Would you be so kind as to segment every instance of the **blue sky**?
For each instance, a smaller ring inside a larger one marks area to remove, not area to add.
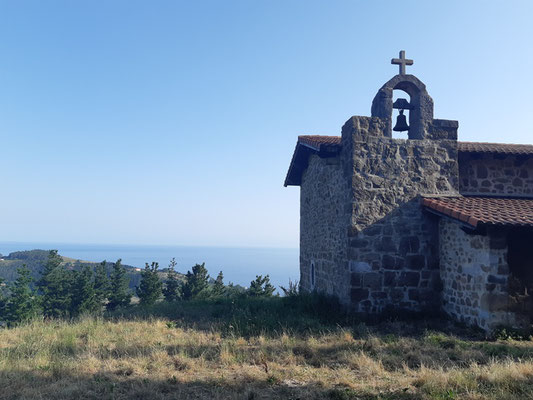
[[[533,2],[523,1],[199,1],[11,1],[0,1],[0,175],[2,184],[0,241],[297,247],[298,243],[299,188],[282,186],[298,134],[339,134],[341,125],[352,115],[369,115],[371,101],[379,87],[398,71],[389,61],[403,48],[416,64],[407,69],[424,81],[435,103],[435,117],[460,120],[459,140],[533,143],[530,128],[533,86]]]

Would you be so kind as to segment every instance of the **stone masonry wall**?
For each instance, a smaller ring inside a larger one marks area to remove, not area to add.
[[[458,223],[442,218],[439,224],[440,238],[440,270],[443,287],[443,310],[456,320],[472,325],[476,325],[488,330],[499,325],[516,326],[515,315],[509,311],[508,281],[507,248],[505,237],[499,236],[497,231],[490,232],[486,235],[478,235],[468,234],[463,231]]]
[[[347,248],[347,228],[349,224],[349,215],[346,205],[348,200],[349,186],[349,179],[344,177],[340,158],[321,158],[315,154],[309,157],[308,166],[303,175],[301,184],[300,253],[300,284],[302,289],[308,291],[315,290],[337,296],[343,304],[349,301],[349,276],[346,256]],[[311,262],[315,267],[315,286],[311,286]]]
[[[503,155],[488,155],[460,154],[459,161],[460,192],[464,194],[486,194],[519,196],[524,195],[531,196],[533,193],[533,158],[521,156]]]
[[[453,134],[442,135],[443,139],[402,140],[386,137],[386,123],[379,118],[353,117],[344,126],[342,132],[342,154],[344,167],[348,169],[346,175],[352,176],[351,189],[351,217],[348,254],[350,273],[351,299],[354,311],[376,313],[391,307],[414,310],[428,309],[435,310],[439,308],[440,294],[440,283],[438,261],[438,245],[437,218],[422,212],[420,194],[441,194],[458,195],[457,143]]]

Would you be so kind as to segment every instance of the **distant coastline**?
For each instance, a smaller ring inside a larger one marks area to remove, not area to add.
[[[244,286],[248,286],[250,282],[257,275],[264,275],[269,274],[272,282],[276,287],[288,285],[289,279],[296,282],[299,278],[299,253],[297,248],[273,248],[190,246],[130,245],[84,244],[47,243],[31,242],[0,242],[0,254],[5,255],[15,251],[39,249],[57,249],[61,255],[76,260],[95,262],[107,261],[114,262],[120,257],[124,264],[139,268],[143,268],[146,262],[159,262],[161,268],[166,268],[171,259],[175,257],[178,263],[176,270],[185,274],[195,263],[205,262],[211,276],[215,276],[222,270],[226,281]]]

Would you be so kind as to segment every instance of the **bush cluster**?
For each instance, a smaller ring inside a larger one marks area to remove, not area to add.
[[[159,299],[162,292],[165,301],[170,302],[203,299],[224,298],[240,296],[249,297],[270,297],[274,295],[275,287],[271,285],[269,276],[258,275],[255,280],[251,281],[249,289],[245,289],[230,283],[226,286],[222,271],[220,271],[215,279],[211,278],[205,266],[205,263],[194,265],[191,270],[187,271],[184,282],[181,282],[178,278],[175,269],[176,263],[175,259],[172,259],[168,269],[166,279],[160,280],[157,271],[157,263],[147,264],[142,274],[141,283],[137,292],[140,299],[140,303],[144,305],[152,305]]]

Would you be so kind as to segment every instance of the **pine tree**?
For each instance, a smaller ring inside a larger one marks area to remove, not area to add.
[[[97,265],[94,270],[94,289],[95,293],[96,301],[101,307],[105,304],[109,296],[110,292],[110,282],[107,273],[106,264],[105,260]]]
[[[81,271],[75,271],[73,277],[72,292],[72,296],[70,312],[72,316],[77,316],[86,313],[94,314],[100,311],[102,306],[97,297],[94,285],[94,275],[91,266],[84,266]]]
[[[6,291],[7,287],[5,283],[3,278],[0,278],[0,322],[4,321],[7,318],[6,314],[6,310],[7,298]]]
[[[212,286],[212,295],[215,297],[220,297],[224,295],[226,291],[226,288],[223,282],[223,275],[222,271],[220,271]]]
[[[72,274],[61,265],[62,261],[62,257],[58,255],[57,250],[51,250],[46,264],[40,280],[37,284],[42,294],[42,307],[44,316],[55,318],[68,316],[70,308],[71,296],[71,292]]]
[[[23,267],[17,269],[18,276],[17,278],[10,287],[10,294],[5,307],[7,320],[11,324],[15,324],[29,320],[39,314],[39,307],[38,298],[36,292],[32,289],[31,284],[33,280],[31,273],[27,266],[23,264]]]
[[[131,301],[131,293],[129,289],[129,280],[126,274],[126,270],[121,263],[121,259],[119,259],[113,266],[110,278],[110,291],[108,300],[109,300],[106,306],[108,310],[114,310],[119,307],[123,307],[129,305]]]
[[[180,289],[180,284],[177,273],[175,270],[177,263],[173,257],[169,265],[167,276],[165,282],[165,286],[163,290],[164,297],[167,302],[173,302],[179,300],[181,296]]]
[[[249,296],[256,297],[268,297],[272,296],[276,288],[270,284],[269,274],[264,277],[261,275],[257,275],[255,280],[251,282],[250,287],[247,292]]]
[[[207,269],[205,267],[205,263],[200,264],[202,265],[198,264],[192,267],[192,272],[188,270],[186,277],[186,282],[183,286],[182,292],[184,299],[189,300],[195,298],[208,287],[208,281],[209,277]]]
[[[140,284],[137,288],[136,292],[140,300],[140,304],[144,306],[151,305],[155,303],[161,297],[162,293],[162,288],[163,284],[159,276],[157,271],[159,266],[157,262],[153,262],[150,266],[147,262],[145,268],[141,273],[141,280]]]

